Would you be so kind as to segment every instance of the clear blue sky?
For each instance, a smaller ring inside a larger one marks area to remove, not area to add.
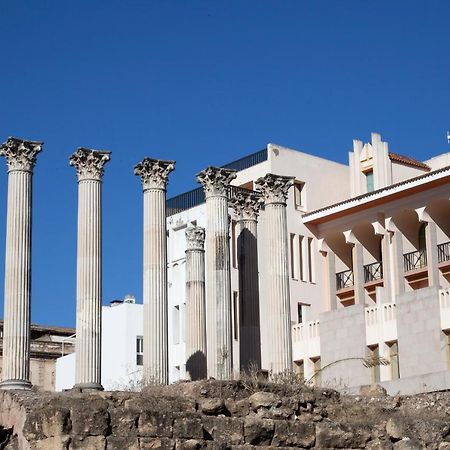
[[[0,0],[0,138],[3,142],[9,135],[46,142],[35,169],[34,183],[32,320],[37,323],[68,326],[75,325],[76,238],[77,188],[74,168],[68,166],[68,157],[79,145],[113,151],[104,179],[104,303],[131,292],[142,298],[141,188],[138,178],[133,175],[132,166],[145,156],[177,160],[177,166],[170,179],[169,196],[196,187],[194,174],[208,165],[220,165],[260,149],[271,141],[345,163],[354,137],[369,140],[371,131],[378,131],[390,144],[390,150],[422,159],[450,150],[445,135],[450,126],[450,2],[446,1],[211,1],[20,1]],[[2,157],[0,173],[0,299],[3,304],[4,249],[6,202],[6,165]]]

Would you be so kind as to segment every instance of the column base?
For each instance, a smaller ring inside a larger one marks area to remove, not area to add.
[[[101,391],[105,390],[101,384],[95,383],[78,383],[73,386],[72,390],[77,390],[83,392]]]
[[[0,389],[3,390],[31,390],[32,386],[31,382],[27,380],[16,379],[12,379],[8,380],[5,380],[0,383]]]

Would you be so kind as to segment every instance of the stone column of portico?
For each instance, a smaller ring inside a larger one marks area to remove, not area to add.
[[[8,170],[8,187],[6,241],[3,344],[2,381],[0,385],[0,389],[30,389],[30,306],[31,284],[31,227],[32,205],[32,176],[37,154],[42,150],[42,142],[34,142],[13,138],[9,138],[0,148],[0,155],[6,158]]]
[[[76,340],[75,351],[76,355],[75,384],[74,388],[85,390],[102,390],[101,379],[101,326],[102,316],[101,312],[102,304],[102,179],[104,171],[104,166],[110,159],[110,152],[79,148],[70,158],[70,165],[74,166],[77,172],[78,184],[78,217],[77,260],[77,304],[76,327]]]
[[[167,279],[167,239],[166,216],[166,190],[169,174],[175,167],[175,161],[166,161],[149,158],[146,158],[136,165],[134,171],[141,179],[144,193],[143,256],[143,291],[144,313],[144,353],[143,357],[144,369],[144,380],[148,382],[154,381],[167,385],[169,381],[168,352],[168,302]]]
[[[259,288],[258,278],[259,274],[258,267],[257,232],[257,223],[261,199],[260,195],[252,191],[239,190],[230,199],[230,203],[237,216],[238,231],[237,242],[237,254],[239,286],[240,320],[240,370],[248,370],[255,366],[259,369],[261,368],[261,346],[260,323]]]
[[[416,209],[420,222],[425,223],[425,233],[426,249],[428,284],[430,286],[440,286],[439,274],[438,259],[437,234],[436,223],[427,212],[425,207]]]
[[[205,230],[200,227],[191,227],[186,229],[185,233],[186,237],[186,309],[186,372],[188,372],[191,380],[205,379],[207,376],[207,367],[206,360],[207,356],[206,331],[205,283],[205,257],[204,252]]]
[[[293,185],[294,178],[290,177],[267,174],[266,176],[258,179],[255,184],[257,188],[262,194],[264,200],[265,214],[265,225],[267,229],[265,235],[267,239],[267,253],[271,259],[267,263],[267,307],[268,317],[264,318],[263,322],[268,333],[271,346],[269,367],[275,374],[288,370],[292,370],[292,340],[288,259],[288,237],[286,203],[289,188]]]
[[[229,241],[228,192],[230,183],[236,176],[236,171],[222,168],[210,167],[197,174],[197,181],[203,185],[206,199],[206,298],[208,344],[207,358],[208,376],[218,379],[230,379],[232,375],[232,345],[231,304],[231,285]]]

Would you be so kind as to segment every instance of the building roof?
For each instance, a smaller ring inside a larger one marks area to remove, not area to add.
[[[75,334],[76,330],[75,328],[64,327],[50,326],[43,325],[31,324],[31,332],[37,332],[41,334],[48,334],[68,336]],[[3,329],[4,320],[0,320],[0,328]]]
[[[393,161],[398,162],[402,164],[419,168],[424,170],[431,171],[431,168],[426,164],[410,157],[391,152],[389,152],[389,157],[391,161]]]
[[[330,216],[337,214],[343,215],[351,209],[373,202],[373,207],[376,201],[381,203],[381,199],[394,194],[398,194],[434,182],[438,182],[444,178],[450,177],[450,165],[436,170],[393,184],[377,190],[354,197],[304,214],[302,217],[304,223],[324,222]]]

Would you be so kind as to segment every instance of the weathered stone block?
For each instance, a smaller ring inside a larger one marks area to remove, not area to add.
[[[116,436],[107,436],[107,450],[140,450],[139,441],[137,437],[132,437],[124,436],[126,437]]]
[[[205,442],[202,440],[192,439],[188,439],[190,440],[176,442],[175,450],[195,450],[200,449],[205,447]]]
[[[210,415],[229,414],[225,404],[224,400],[219,398],[209,398],[204,400],[200,404],[200,409],[203,414]]]
[[[100,398],[92,396],[91,398],[84,398],[83,401],[76,402],[72,407],[71,411],[72,427],[72,434],[78,436],[83,436],[88,435],[92,436],[101,435],[106,435],[109,427],[109,414],[107,410],[108,406],[108,402]]]
[[[69,446],[71,439],[69,436],[54,436],[56,437],[51,437],[36,441],[35,446],[35,450],[65,450],[69,449]],[[11,448],[8,445],[7,449]]]
[[[140,436],[161,437],[172,437],[173,416],[170,414],[155,412],[144,411],[139,417],[138,422],[138,432]]]
[[[68,450],[106,450],[106,438],[103,436],[86,436],[82,437],[78,436],[73,438],[72,439]]]
[[[192,417],[192,415],[183,415],[185,416],[175,418],[173,429],[173,438],[194,439],[203,439],[203,431],[202,422],[199,417]]]
[[[273,393],[267,392],[256,392],[249,397],[249,401],[251,406],[254,411],[262,407],[266,408],[275,407],[279,406],[281,404],[281,400],[279,396]]]
[[[123,407],[116,408],[110,408],[111,426],[112,434],[114,435],[123,436],[136,435],[137,433],[138,422],[140,414],[141,413],[137,411],[132,409],[127,409]]]
[[[316,424],[316,448],[364,448],[366,444],[371,438],[370,431],[362,427],[354,426],[351,427],[338,424],[327,421]]]
[[[271,445],[279,447],[282,446],[293,446],[309,448],[314,446],[315,440],[315,426],[311,423],[305,423],[281,421],[275,421],[275,430]]]
[[[244,443],[243,436],[243,422],[241,418],[215,417],[203,417],[202,419],[203,427],[205,431],[205,439],[214,439],[215,443],[233,444],[235,445]]]
[[[269,445],[273,436],[275,426],[273,421],[268,419],[260,419],[253,417],[247,417],[244,421],[244,433],[245,443],[252,444]]]
[[[144,437],[139,439],[140,449],[143,450],[157,449],[162,450],[175,450],[175,441],[171,439],[163,438],[148,438]]]

